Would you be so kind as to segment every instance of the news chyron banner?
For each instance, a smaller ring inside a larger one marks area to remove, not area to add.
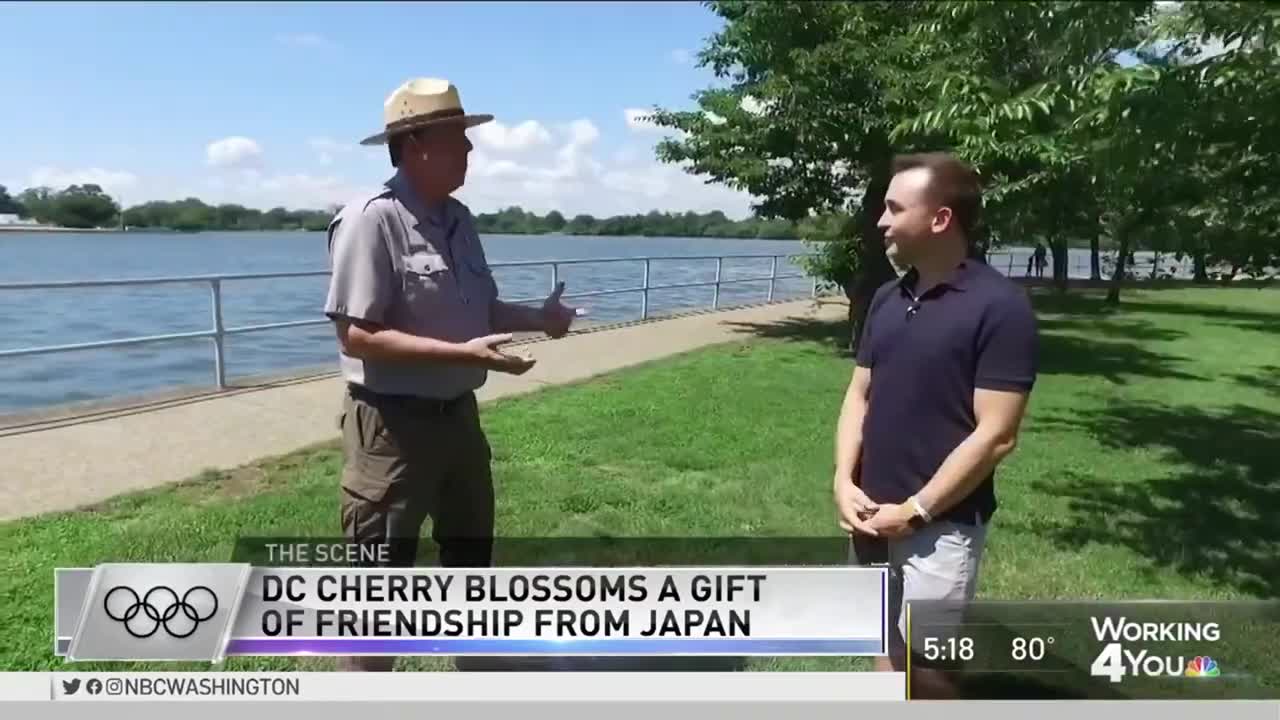
[[[888,570],[871,567],[801,567],[537,568],[453,569],[272,568],[232,564],[104,564],[92,569],[56,570],[55,652],[71,661],[146,660],[218,660],[231,656],[357,655],[658,655],[873,656],[887,653]]]
[[[908,602],[907,624],[912,663],[907,673],[908,689],[929,670],[949,670],[960,679],[963,697],[975,699],[1037,698],[1044,699],[1280,699],[1280,653],[1276,647],[1280,631],[1280,600],[1197,602],[1148,600],[1127,602]]]

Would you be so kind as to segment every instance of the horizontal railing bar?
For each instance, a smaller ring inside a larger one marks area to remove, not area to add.
[[[165,284],[205,283],[217,280],[244,280],[318,276],[329,275],[330,271],[299,271],[270,273],[184,276],[166,276],[150,278],[135,278],[69,281],[28,282],[16,283],[0,283],[0,290],[64,289],[69,288]]]
[[[330,322],[327,318],[300,320],[224,328],[215,320],[215,329],[40,347],[0,350],[0,358],[6,358],[123,347],[155,343],[208,338],[218,341],[228,335],[322,325]],[[88,280],[0,283],[0,290],[32,290],[206,283],[213,287],[216,320],[218,303],[217,292],[222,281],[312,277],[328,276],[332,273],[327,270],[261,273],[217,274]],[[647,264],[653,261],[718,261],[731,260],[754,260],[773,259],[775,269],[777,258],[792,260],[812,255],[808,253],[793,254],[755,254],[582,258],[503,262],[491,263],[492,268],[521,267],[550,267],[554,269],[560,265],[637,262]],[[566,293],[564,298],[583,298],[648,292],[661,290],[703,287],[810,277],[805,273],[733,279],[724,279],[654,286],[645,284],[641,286]],[[515,303],[539,302],[544,298],[539,297],[504,301]]]
[[[809,253],[781,254],[777,255],[763,254],[666,256],[607,257],[603,258],[572,258],[560,260],[509,261],[489,263],[492,268],[540,266],[599,263],[642,262],[646,260],[658,261],[704,260],[727,259],[760,259],[809,257]]]
[[[45,281],[8,283],[0,283],[0,290],[23,290],[173,284],[300,277],[317,277],[331,274],[330,270],[314,270],[261,273],[217,274],[88,280]],[[802,258],[810,254],[795,254],[765,255],[761,254],[677,256],[582,258],[558,260],[511,261],[490,263],[491,268],[520,267],[532,267],[576,264],[663,261],[734,259]]]
[[[270,330],[329,324],[333,321],[327,318],[321,319],[290,321],[284,322],[227,328],[222,331],[224,335],[247,333]]]
[[[574,293],[564,293],[561,298],[568,299],[578,297],[588,297],[642,292],[646,289],[642,285],[630,288],[612,289]],[[708,287],[716,285],[717,281],[702,281],[700,282],[650,286],[648,290],[679,289],[698,287]],[[736,283],[769,281],[771,276],[763,276],[752,278],[720,280],[718,284],[722,285]],[[522,304],[543,301],[545,297],[530,297],[510,299],[500,298],[505,302],[516,304]],[[803,274],[789,274],[787,275],[778,275],[772,278],[776,280],[806,278],[810,276]]]
[[[616,294],[622,294],[639,292],[643,292],[643,286],[638,286],[631,288],[620,288],[592,291],[587,291],[572,293],[563,293],[561,297],[564,299],[602,296]],[[517,298],[516,299],[500,298],[504,302],[515,304],[522,304],[534,302],[540,302],[545,300],[545,295],[541,297]]]
[[[0,351],[0,358],[106,348],[161,342],[191,339],[198,339],[214,337],[216,333],[211,330],[163,335],[138,337],[131,338],[64,345],[17,349]]]

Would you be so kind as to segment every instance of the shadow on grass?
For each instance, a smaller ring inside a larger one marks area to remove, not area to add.
[[[1186,331],[1158,326],[1148,321],[1132,320],[1120,321],[1090,315],[1086,316],[1071,316],[1043,318],[1038,321],[1038,326],[1041,333],[1065,332],[1086,332],[1092,335],[1143,342],[1166,342],[1176,340],[1187,335]]]
[[[1280,399],[1280,366],[1272,365],[1267,365],[1258,369],[1257,374],[1234,374],[1230,376],[1233,381],[1246,387],[1261,390]]]
[[[740,322],[732,322],[727,325],[741,332],[750,333],[762,338],[788,340],[814,343],[834,351],[842,357],[853,357],[848,348],[849,335],[848,322],[841,320],[827,320],[812,318],[787,318],[774,322],[762,323]]]
[[[1039,373],[1043,375],[1068,375],[1102,377],[1115,384],[1127,384],[1130,376],[1192,380],[1207,379],[1184,371],[1178,367],[1187,363],[1188,359],[1178,356],[1155,352],[1131,343],[1109,342],[1070,335],[1047,332],[1041,334]]]
[[[1107,305],[1101,292],[1083,291],[1063,294],[1041,290],[1031,292],[1037,312],[1066,315],[1068,321],[1085,321],[1096,318],[1124,318],[1127,313],[1139,313],[1176,318],[1199,318],[1215,323],[1248,331],[1274,333],[1280,333],[1280,313],[1221,305],[1210,302],[1202,303],[1169,302],[1131,299],[1122,299],[1118,306]],[[1148,297],[1159,297],[1158,290],[1143,288]],[[1134,334],[1133,339],[1145,339]]]
[[[1212,304],[1196,304],[1172,302],[1122,301],[1122,308],[1139,312],[1180,317],[1201,318],[1219,325],[1255,332],[1280,334],[1280,313],[1229,307]]]
[[[1121,337],[1140,342],[1170,341],[1184,336],[1183,331],[1158,327],[1146,321],[1111,321],[1113,313],[1098,300],[1084,296],[1048,296],[1055,308],[1052,312],[1069,312],[1065,317],[1041,320],[1041,373],[1104,377],[1115,384],[1124,384],[1133,376],[1195,380],[1206,379],[1179,369],[1189,360],[1179,356],[1154,352],[1132,342],[1114,342],[1065,333],[1076,331],[1089,334]],[[738,330],[760,337],[813,343],[834,351],[839,357],[852,358],[847,346],[847,322],[807,318],[788,318],[774,322],[763,323],[735,322],[729,324]]]
[[[1177,474],[1146,479],[1121,479],[1069,476],[1039,483],[1038,492],[1066,498],[1073,516],[1068,527],[1046,530],[1051,538],[1074,551],[1089,542],[1123,547],[1182,574],[1203,576],[1242,592],[1263,598],[1280,596],[1280,534],[1275,531],[1280,512],[1280,414],[1240,404],[1216,413],[1191,406],[1175,407],[1133,405],[1105,408],[1091,414],[1046,419],[1046,425],[1090,433],[1115,448],[1153,448],[1164,452]]]

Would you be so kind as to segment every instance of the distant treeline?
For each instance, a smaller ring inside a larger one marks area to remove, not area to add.
[[[296,230],[322,231],[326,229],[336,210],[289,210],[281,206],[265,211],[233,204],[208,205],[194,197],[175,202],[155,201],[128,208],[124,214],[124,224],[131,228],[167,228],[178,231],[240,231],[261,230],[265,231]]]
[[[195,197],[179,201],[156,201],[130,207],[123,212],[123,224],[130,228],[150,228],[182,231],[227,230],[325,230],[335,210],[289,210],[281,207],[263,211],[234,204],[208,205]],[[98,184],[73,185],[59,192],[46,187],[28,189],[15,198],[10,196],[4,187],[0,185],[0,214],[14,214],[46,224],[72,228],[119,227],[122,223],[120,207]]]
[[[628,215],[599,218],[584,214],[567,219],[558,210],[539,215],[514,206],[497,212],[476,215],[477,229],[483,233],[528,234],[560,233],[574,235],[700,237],[792,239],[799,237],[796,224],[786,221],[755,218],[732,220],[719,211],[704,213],[663,213],[655,210],[643,215]],[[291,210],[279,207],[264,211],[235,204],[209,205],[194,197],[178,201],[154,201],[125,209],[122,224],[129,228],[171,229],[176,231],[299,230],[324,231],[338,207],[321,210]],[[0,212],[33,218],[41,223],[76,228],[118,227],[121,223],[119,204],[97,185],[85,184],[58,191],[43,187],[26,190],[15,199],[0,185]]]
[[[678,213],[663,213],[655,210],[643,215],[628,215],[599,218],[584,214],[567,219],[559,212],[554,210],[542,216],[516,207],[510,207],[495,213],[481,213],[476,216],[477,229],[483,233],[526,234],[560,233],[572,235],[696,237],[793,239],[799,236],[795,224],[787,221],[754,218],[732,221],[719,211],[702,214],[692,212]]]

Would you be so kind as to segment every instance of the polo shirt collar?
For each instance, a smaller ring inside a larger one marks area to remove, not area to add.
[[[977,261],[973,259],[964,259],[952,271],[938,286],[963,291],[968,289]],[[913,294],[917,284],[919,274],[915,267],[911,268],[899,278],[898,284],[904,290]]]

